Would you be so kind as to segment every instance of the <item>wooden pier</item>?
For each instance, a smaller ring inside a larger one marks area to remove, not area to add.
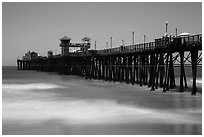
[[[126,82],[132,84],[138,84],[141,86],[145,85],[149,87],[152,91],[158,88],[158,87],[163,88],[163,92],[166,92],[171,89],[175,88],[176,84],[175,81],[174,68],[179,66],[180,70],[180,80],[179,91],[183,93],[184,88],[188,86],[186,81],[185,66],[192,66],[192,76],[193,80],[192,91],[192,95],[195,95],[197,91],[196,84],[197,66],[202,65],[202,34],[185,37],[164,37],[157,39],[153,42],[139,44],[101,50],[89,50],[85,52],[79,53],[70,53],[69,55],[65,55],[48,57],[40,57],[35,59],[27,60],[17,60],[17,66],[18,70],[33,70],[49,72],[58,72],[59,74],[70,75],[76,75],[85,77],[87,79],[100,79],[108,81],[113,81]]]

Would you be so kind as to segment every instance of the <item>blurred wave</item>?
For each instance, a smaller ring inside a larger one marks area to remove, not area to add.
[[[202,79],[200,80],[196,80],[196,83],[202,84]],[[192,79],[191,81],[193,81]]]
[[[31,123],[42,122],[48,120],[57,119],[61,119],[66,124],[97,124],[108,123],[108,124],[129,123],[177,123],[181,124],[186,123],[197,124],[201,124],[200,118],[192,115],[194,114],[199,115],[203,114],[201,109],[177,109],[173,110],[169,109],[164,109],[166,110],[159,109],[143,108],[136,105],[125,104],[119,103],[115,100],[93,99],[81,99],[70,97],[67,98],[67,100],[39,100],[34,96],[39,93],[26,94],[24,90],[33,89],[46,89],[55,88],[59,87],[59,86],[46,83],[42,84],[23,84],[22,85],[14,84],[9,85],[7,84],[3,84],[3,91],[5,92],[8,90],[14,89],[16,93],[17,92],[23,90],[20,94],[22,96],[29,96],[31,99],[23,100],[19,100],[11,102],[3,101],[3,120],[19,120],[26,123]],[[40,93],[42,96],[46,96],[47,98],[51,98],[56,95],[54,94]]]
[[[125,83],[113,82],[108,82],[100,80],[86,80],[75,76],[59,75],[47,73],[43,73],[32,71],[17,71],[15,67],[13,68],[4,68],[2,79],[2,116],[3,134],[66,134],[82,134],[86,133],[99,134],[105,134],[109,133],[114,134],[162,134],[201,134],[202,120],[202,94],[198,94],[195,96],[191,96],[189,92],[180,93],[178,92],[170,92],[164,93],[159,89],[154,92],[149,92],[148,88],[135,85],[130,85]],[[187,78],[188,85],[192,85],[192,77]],[[201,82],[202,78],[198,78],[198,82]],[[179,78],[176,78],[177,82],[179,83]],[[203,85],[198,83],[198,87]]]
[[[59,86],[53,84],[41,83],[35,83],[31,84],[3,84],[2,87],[4,89],[11,89],[15,90],[16,89],[21,90],[25,90],[40,89],[48,89],[55,88],[59,88]]]

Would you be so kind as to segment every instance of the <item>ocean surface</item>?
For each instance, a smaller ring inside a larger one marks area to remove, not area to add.
[[[82,77],[66,75],[59,75],[55,73],[51,73],[32,71],[17,71],[15,67],[3,67],[2,74],[2,132],[4,135],[21,134],[33,135],[52,134],[66,134],[79,135],[83,134],[108,135],[141,135],[143,134],[148,135],[163,134],[161,135],[190,134],[202,134],[202,94],[199,93],[193,97],[190,92],[179,93],[171,91],[164,94],[160,88],[155,91],[150,91],[150,89],[145,86],[141,87],[137,85],[115,82],[108,82],[100,80],[86,80]],[[197,81],[198,87],[202,87],[202,80],[201,71],[198,70],[199,76]],[[189,74],[190,70],[187,70],[186,73],[189,86],[192,84],[192,79]],[[175,74],[179,74],[178,70]]]

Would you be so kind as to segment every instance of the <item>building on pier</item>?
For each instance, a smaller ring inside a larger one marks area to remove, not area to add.
[[[92,40],[88,37],[86,37],[82,39],[83,46],[81,47],[81,51],[87,51],[90,47],[90,40]]]
[[[60,45],[61,49],[61,54],[62,56],[66,56],[70,54],[68,53],[75,52],[83,52],[87,51],[90,47],[90,40],[92,40],[88,37],[83,38],[81,43],[72,43],[70,42],[71,40],[72,39],[66,36],[65,36],[59,40],[61,41]],[[74,50],[69,49],[71,48],[74,48]]]
[[[53,51],[50,50],[46,53],[48,53],[48,58],[52,58],[53,56]]]
[[[23,57],[23,60],[29,60],[36,59],[38,57],[38,53],[34,52],[35,51],[31,52],[29,51],[26,53],[25,54]]]
[[[62,56],[67,55],[69,54],[69,50],[71,38],[70,38],[66,36],[65,36],[59,40],[61,41],[60,45],[61,49],[61,54]]]

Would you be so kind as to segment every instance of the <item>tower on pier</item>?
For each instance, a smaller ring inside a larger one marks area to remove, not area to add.
[[[82,39],[82,43],[81,50],[82,52],[87,51],[90,47],[90,40],[92,40],[88,37],[86,37]]]
[[[70,38],[66,36],[65,36],[59,40],[61,41],[60,45],[61,49],[61,54],[62,56],[70,54],[69,53],[69,49],[71,38]]]

